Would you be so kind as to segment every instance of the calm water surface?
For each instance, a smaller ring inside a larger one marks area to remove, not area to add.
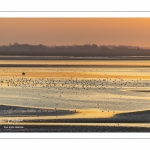
[[[38,64],[61,64],[62,67],[23,67],[19,68],[15,67],[10,67],[0,68],[0,104],[17,105],[26,106],[41,107],[52,108],[75,109],[97,109],[109,111],[116,110],[122,111],[145,110],[150,109],[150,61],[37,61],[0,61],[0,64],[17,64],[15,63],[23,64],[32,63],[36,64],[38,62]],[[62,66],[68,64],[81,64],[86,66],[80,67],[64,67]],[[104,65],[97,67],[87,66],[88,64],[97,65]],[[22,72],[26,72],[26,75],[22,76]]]

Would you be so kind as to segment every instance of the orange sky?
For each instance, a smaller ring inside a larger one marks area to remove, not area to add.
[[[57,45],[64,45],[83,44],[87,44],[110,45],[125,45],[144,46],[142,47],[150,46],[150,18],[29,18],[0,18],[0,45],[7,45],[11,42],[12,43],[17,42],[20,44],[26,43],[31,44]]]

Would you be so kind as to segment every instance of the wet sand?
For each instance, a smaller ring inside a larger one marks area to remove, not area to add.
[[[117,112],[111,111],[90,110],[78,110],[68,109],[68,110],[57,108],[48,108],[30,107],[14,106],[4,105],[0,105],[0,110],[1,121],[3,120],[7,120],[8,117],[12,119],[13,120],[17,119],[15,118],[17,117],[25,121],[25,122],[31,120],[35,120],[38,122],[40,118],[40,123],[42,120],[49,119],[58,119],[56,120],[63,119],[76,119],[93,118],[108,118],[113,116],[118,113]]]
[[[0,60],[0,66],[9,67],[19,67],[19,64],[21,67],[32,66],[33,64],[34,68],[36,66],[46,66],[50,67],[55,66],[53,67],[66,66],[64,67],[68,66],[72,67],[77,66],[77,67],[82,66],[92,66],[90,67],[99,66],[97,67],[104,66],[108,66],[112,67],[116,66],[127,67],[145,67],[150,67],[150,60],[146,60],[142,61],[138,60],[39,60],[41,61],[37,60]]]
[[[68,115],[76,113],[74,110],[64,110],[56,108],[51,109],[41,108],[25,107],[17,106],[1,105],[0,106],[0,116],[5,117],[11,117],[15,116],[16,117],[25,116],[29,117],[30,116],[34,117],[33,116],[59,116]]]
[[[92,110],[65,110],[57,109],[57,111],[54,109],[36,108],[16,106],[1,105],[0,108],[1,112],[0,113],[1,117],[0,118],[0,131],[3,132],[150,132],[150,110],[137,111],[133,112],[107,112]],[[36,109],[44,111],[40,114],[36,111],[38,110]],[[17,115],[15,115],[15,110],[17,113]]]

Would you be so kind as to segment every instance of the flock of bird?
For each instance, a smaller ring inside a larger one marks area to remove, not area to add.
[[[5,87],[12,88],[22,88],[25,93],[27,91],[24,89],[29,89],[34,90],[30,93],[35,97],[41,98],[41,104],[43,98],[46,99],[53,99],[55,103],[56,101],[56,106],[54,107],[58,107],[60,100],[64,100],[62,99],[66,98],[71,101],[76,99],[81,100],[85,99],[90,100],[100,100],[105,99],[110,100],[114,97],[111,97],[112,94],[116,96],[118,99],[122,99],[122,101],[125,95],[126,97],[126,91],[131,89],[137,91],[141,89],[142,88],[143,89],[149,87],[149,83],[145,80],[139,79],[128,79],[118,78],[117,76],[114,78],[72,78],[74,77],[66,78],[63,77],[59,78],[31,78],[27,76],[26,77],[27,72],[25,72],[19,73],[23,76],[19,77],[15,76],[7,78],[0,78],[0,88]],[[100,104],[98,101],[95,105],[90,107],[94,108],[100,108]],[[137,92],[137,94],[142,94],[138,92]],[[117,100],[115,104],[116,106],[117,104]]]
[[[126,89],[128,90],[129,89],[137,90],[142,87],[142,88],[149,87],[149,83],[147,82],[141,81],[141,79],[136,80],[117,78],[119,77],[113,78],[71,78],[73,77],[67,78],[30,78],[25,76],[25,72],[23,72],[22,75],[22,77],[13,76],[12,78],[1,78],[0,81],[0,87],[3,86],[11,87],[30,88],[34,89],[37,88],[45,88],[49,89],[54,88],[59,90],[60,88],[61,92],[62,93],[63,93],[63,89],[68,89],[74,91],[85,90],[90,93],[90,89],[98,89],[99,93],[102,89],[103,93],[105,90],[105,94],[109,89],[108,93],[111,90],[115,92],[120,91]]]
[[[55,78],[32,78],[22,77],[20,78],[16,76],[12,77],[14,78],[9,79],[1,78],[0,81],[0,86],[4,86],[2,85],[13,87],[32,88],[38,87],[47,88],[49,89],[53,87],[54,88],[65,88],[73,90],[82,89],[88,90],[91,88],[106,89],[110,87],[111,87],[114,89],[121,89],[124,87],[130,87],[135,88],[142,87],[146,87],[150,84],[146,82],[141,82],[141,79],[137,80],[124,80],[120,78],[117,78],[117,77],[113,79],[111,78],[105,78],[87,79],[69,78],[68,79],[64,78],[59,78],[61,79]]]

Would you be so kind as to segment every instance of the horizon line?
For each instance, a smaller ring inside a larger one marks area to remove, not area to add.
[[[39,46],[40,45],[50,47],[58,47],[56,46],[60,47],[73,46],[81,46],[90,45],[88,46],[96,45],[98,47],[105,46],[110,47],[108,46],[115,47],[123,46],[126,47],[133,47],[145,49],[150,49],[150,46],[144,46],[130,45],[116,44],[94,44],[96,43],[90,44],[89,43],[83,44],[75,44],[61,45],[54,45],[56,44],[49,45],[38,43],[40,44],[35,44],[21,43],[14,42],[13,45],[10,41],[10,43],[6,45],[7,44],[3,45],[5,44],[1,45],[0,46],[0,47],[3,46],[20,45],[24,45]]]

